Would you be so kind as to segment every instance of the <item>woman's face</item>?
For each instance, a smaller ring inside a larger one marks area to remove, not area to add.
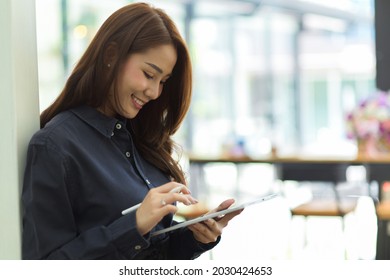
[[[172,45],[168,44],[148,49],[147,51],[130,55],[124,63],[119,73],[117,84],[117,98],[119,105],[115,100],[116,98],[112,89],[109,95],[109,101],[103,110],[106,115],[113,116],[117,114],[130,119],[134,118],[147,102],[157,99],[161,94],[164,84],[170,76],[176,63],[177,57],[176,51]]]

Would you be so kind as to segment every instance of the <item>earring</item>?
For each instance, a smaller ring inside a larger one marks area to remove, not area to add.
[[[107,67],[110,68],[111,66],[111,64],[107,64]]]

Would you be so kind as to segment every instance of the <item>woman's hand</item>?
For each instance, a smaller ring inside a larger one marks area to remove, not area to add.
[[[137,228],[141,235],[145,235],[147,233],[165,216],[170,213],[174,214],[178,210],[176,206],[171,204],[178,201],[184,203],[185,205],[189,205],[197,203],[198,201],[190,195],[189,189],[183,185],[175,182],[170,182],[159,187],[151,189],[145,197],[141,205],[137,210],[136,214],[136,218]]]
[[[223,228],[225,228],[230,220],[239,214],[244,210],[242,209],[227,214],[220,218],[209,219],[205,221],[188,226],[188,227],[193,233],[195,239],[200,242],[205,244],[215,242],[222,233]],[[230,207],[234,203],[234,199],[228,199],[223,202],[216,208],[212,210],[206,214],[212,213],[226,209]]]

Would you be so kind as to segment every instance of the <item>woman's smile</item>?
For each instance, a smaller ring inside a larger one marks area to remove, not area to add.
[[[147,103],[145,101],[144,103],[141,99],[137,98],[134,94],[131,94],[131,98],[135,107],[139,110],[143,108],[142,107]]]
[[[134,118],[147,103],[158,98],[162,92],[164,84],[171,75],[177,59],[177,53],[172,44],[165,44],[150,48],[142,52],[131,54],[124,62],[120,71],[116,86],[111,90],[114,91],[109,97],[108,104],[109,102],[112,109],[109,113],[106,109],[106,114],[110,116],[114,116],[118,114],[126,118],[130,119]]]

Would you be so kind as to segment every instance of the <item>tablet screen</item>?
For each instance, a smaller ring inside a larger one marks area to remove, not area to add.
[[[213,218],[225,215],[232,212],[243,209],[246,207],[272,199],[278,196],[277,194],[273,194],[265,196],[259,197],[258,197],[254,199],[235,206],[234,205],[229,208],[216,212],[207,214],[175,225],[155,232],[151,233],[151,236],[155,236],[164,233],[184,227],[197,223]]]

